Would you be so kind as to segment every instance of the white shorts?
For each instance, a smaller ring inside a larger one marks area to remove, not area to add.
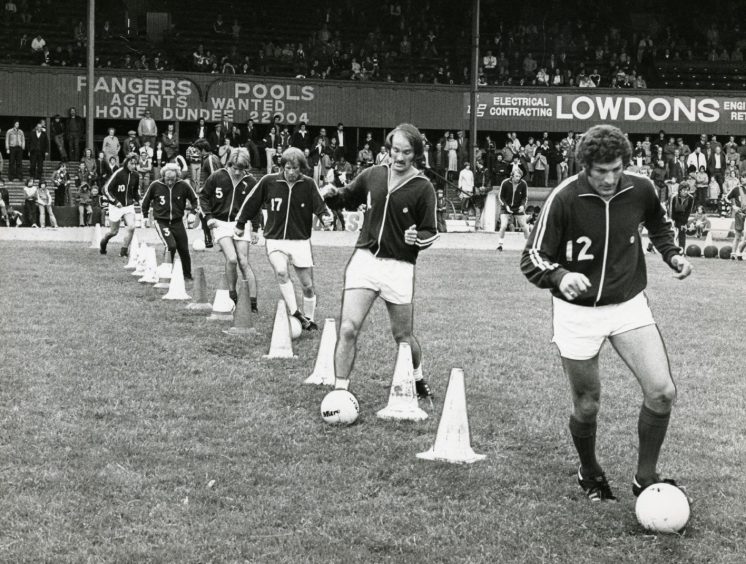
[[[116,206],[116,204],[110,203],[108,209],[109,222],[119,222],[124,217],[131,214],[133,217],[133,224],[134,222],[136,212],[134,204],[127,206],[121,208]]]
[[[251,225],[249,224],[245,225],[245,230],[243,236],[239,237],[235,235],[236,221],[228,222],[215,219],[215,224],[212,230],[212,238],[217,242],[224,238],[229,237],[235,240],[250,242],[251,240]]]
[[[553,297],[553,341],[557,346],[562,357],[574,360],[586,360],[592,358],[598,354],[606,338],[655,323],[644,292],[640,293],[624,303],[593,307],[581,306]]]
[[[271,253],[278,252],[287,255],[289,262],[299,268],[309,268],[314,266],[310,239],[304,240],[268,239],[266,239],[266,250],[268,257]]]
[[[368,249],[356,249],[346,268],[344,289],[369,289],[378,292],[381,298],[390,303],[397,304],[412,304],[414,287],[414,264],[394,259],[381,258],[375,257]]]

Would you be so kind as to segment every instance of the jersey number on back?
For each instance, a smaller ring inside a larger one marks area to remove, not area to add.
[[[592,242],[590,238],[586,236],[581,236],[574,242],[581,246],[576,259],[572,258],[574,257],[573,241],[568,241],[566,248],[566,260],[571,263],[573,260],[582,261],[594,260],[594,255],[588,252],[588,250],[591,246]]]

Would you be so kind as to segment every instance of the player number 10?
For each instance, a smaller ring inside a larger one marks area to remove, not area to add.
[[[574,242],[581,246],[577,256],[577,261],[585,261],[594,259],[594,255],[587,252],[592,243],[590,238],[586,236],[581,236]],[[569,262],[573,261],[574,254],[573,241],[571,240],[566,243],[566,260]]]

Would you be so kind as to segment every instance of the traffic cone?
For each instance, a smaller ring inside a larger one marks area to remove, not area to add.
[[[205,267],[197,267],[195,271],[194,280],[193,293],[194,295],[193,302],[187,305],[185,309],[198,311],[211,310],[213,306],[209,303],[208,298],[204,268]]]
[[[486,458],[486,455],[476,454],[473,450],[470,443],[470,433],[467,413],[465,393],[464,374],[463,369],[453,368],[451,373],[434,445],[427,451],[416,454],[417,458],[436,461],[443,461],[453,463],[465,463],[469,464]]]
[[[714,246],[713,240],[712,233],[711,231],[708,231],[704,245],[705,249],[708,246]]]
[[[101,231],[101,227],[100,223],[96,223],[92,231],[91,242],[89,249],[93,249],[100,250],[100,243],[102,236]]]
[[[137,253],[137,257],[136,266],[132,274],[134,276],[142,276],[145,274],[145,270],[147,262],[148,254],[149,254],[147,250],[148,246],[146,242],[142,242],[139,247]]]
[[[278,300],[269,353],[262,358],[295,358],[293,351],[290,326],[286,306],[284,300]]]
[[[253,322],[251,314],[249,285],[249,281],[242,281],[238,289],[238,299],[235,307],[235,311],[233,317],[233,325],[229,329],[223,330],[223,334],[234,335],[244,336],[249,335],[253,336],[257,334],[256,330],[253,326]]]
[[[144,251],[145,255],[145,270],[143,276],[137,281],[140,283],[154,284],[158,282],[157,269],[158,267],[155,247],[146,246]]]
[[[188,300],[192,297],[188,295],[185,288],[185,282],[182,268],[181,259],[177,256],[173,266],[173,272],[170,280],[168,292],[161,298],[164,300]]]
[[[213,320],[230,321],[233,317],[234,303],[229,294],[227,279],[224,273],[221,278],[221,282],[216,291],[215,297],[212,306],[212,311],[208,318],[208,319]]]
[[[165,251],[165,259],[158,267],[157,273],[158,277],[158,282],[154,286],[154,288],[165,289],[169,289],[169,282],[171,278],[173,265],[171,263],[171,255],[167,248]]]
[[[316,362],[312,373],[304,382],[305,384],[324,385],[334,386],[335,382],[334,359],[334,354],[337,337],[336,326],[334,318],[326,318],[324,327],[319,346]]]
[[[124,268],[128,270],[132,270],[136,269],[137,265],[139,246],[139,244],[136,231],[134,231],[129,247],[128,252],[128,261]]]
[[[411,349],[408,343],[400,343],[392,381],[388,404],[385,408],[375,413],[379,418],[388,419],[420,421],[427,419],[428,414],[418,406],[413,370]]]

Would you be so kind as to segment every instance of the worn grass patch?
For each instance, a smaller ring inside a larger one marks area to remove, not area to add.
[[[589,505],[574,483],[575,456],[567,430],[570,397],[550,335],[550,296],[530,286],[518,271],[518,254],[432,250],[422,255],[417,277],[416,331],[423,346],[426,372],[437,396],[431,419],[417,425],[379,421],[373,413],[385,405],[396,353],[383,304],[376,304],[364,330],[352,383],[363,410],[358,425],[341,429],[324,426],[317,409],[326,390],[302,385],[315,360],[318,336],[296,342],[297,360],[265,361],[278,291],[262,251],[254,251],[260,288],[259,338],[252,342],[222,335],[224,325],[185,310],[183,303],[165,303],[154,289],[136,283],[117,256],[102,257],[84,245],[8,243],[0,247],[0,344],[0,562],[576,562],[741,562],[746,551],[744,391],[739,323],[744,319],[743,265],[721,260],[697,260],[695,276],[679,283],[656,257],[649,262],[649,295],[667,344],[680,395],[662,457],[662,471],[686,484],[695,501],[691,524],[683,537],[648,536],[637,526],[629,484],[636,458],[636,420],[641,398],[637,383],[608,347],[602,353],[604,392],[600,421],[599,456],[621,500],[618,504]],[[467,468],[427,462],[413,456],[432,445],[450,368],[464,367],[474,449],[488,458]],[[316,248],[317,319],[338,316],[343,270],[351,249]],[[221,273],[221,254],[201,253],[194,262],[205,266],[212,291]]]

